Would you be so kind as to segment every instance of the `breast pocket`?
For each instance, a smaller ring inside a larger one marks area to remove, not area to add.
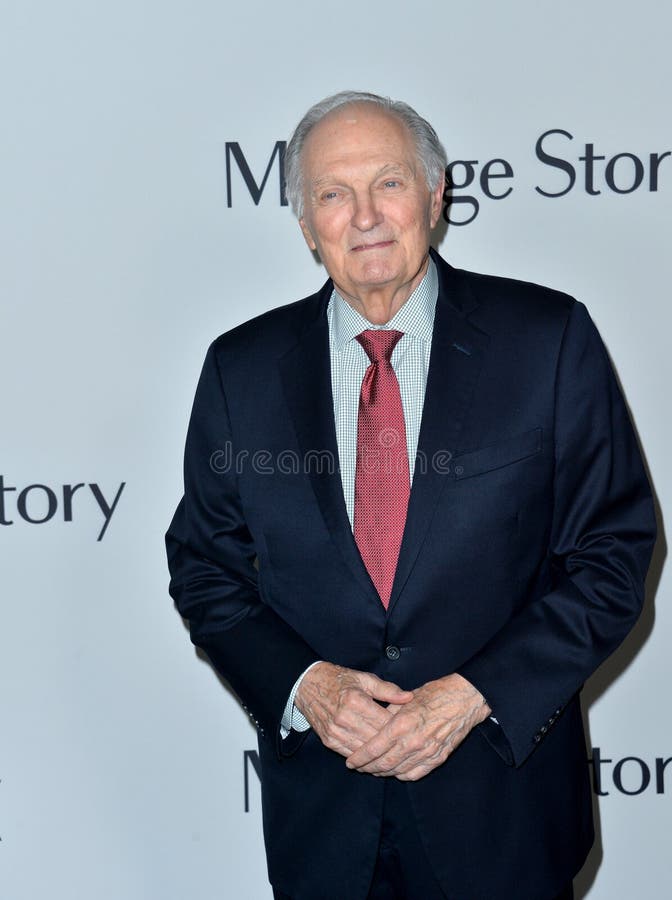
[[[456,480],[466,479],[512,465],[540,453],[543,445],[542,439],[543,433],[542,428],[536,428],[489,445],[469,451],[459,452],[455,455],[453,462],[453,474]]]

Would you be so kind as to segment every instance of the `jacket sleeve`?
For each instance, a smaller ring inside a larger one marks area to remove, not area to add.
[[[214,345],[208,351],[195,396],[186,443],[184,469],[184,494],[165,537],[171,578],[169,590],[181,615],[188,621],[192,642],[206,652],[217,671],[228,681],[263,737],[273,734],[284,754],[296,748],[291,738],[280,744],[279,727],[285,705],[296,678],[319,657],[260,597],[254,541],[246,523],[234,465],[224,466],[217,464],[225,452],[235,459],[236,446]]]
[[[604,346],[583,304],[574,304],[563,337],[556,375],[554,436],[555,458],[552,523],[547,563],[550,574],[547,592],[527,605],[458,671],[483,693],[497,718],[501,732],[489,721],[483,725],[485,735],[508,762],[519,766],[550,732],[564,708],[600,664],[619,646],[638,618],[644,599],[644,582],[654,544],[656,527],[651,492],[629,416]]]

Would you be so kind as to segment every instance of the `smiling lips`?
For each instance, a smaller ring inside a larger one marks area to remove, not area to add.
[[[385,248],[392,245],[395,242],[392,240],[387,240],[385,241],[381,241],[369,244],[365,244],[357,245],[351,248],[352,252],[357,252],[380,249]]]

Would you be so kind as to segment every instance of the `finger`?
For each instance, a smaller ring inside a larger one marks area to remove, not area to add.
[[[363,742],[359,736],[346,730],[336,728],[332,723],[325,729],[316,728],[314,729],[324,746],[334,751],[347,759],[351,754],[361,747]]]
[[[377,700],[402,705],[407,703],[414,698],[413,692],[404,690],[394,683],[380,679],[379,677],[369,673],[362,673],[364,677],[362,687],[372,697]]]
[[[342,692],[339,698],[339,705],[335,717],[344,727],[356,727],[363,722],[368,724],[377,731],[381,730],[388,721],[392,718],[392,714],[388,712],[387,707],[381,705],[367,693],[358,687]]]
[[[410,747],[396,747],[391,751],[364,765],[358,767],[357,771],[377,775],[394,776],[402,780],[416,780],[440,765],[447,759],[451,751],[445,748],[438,752],[434,747],[426,745],[420,746],[415,745]]]
[[[349,700],[332,714],[323,709],[322,714],[314,723],[314,727],[323,743],[330,748],[347,756],[378,735],[380,731],[391,718],[391,713],[360,691],[356,691]],[[343,753],[345,747],[347,752]]]
[[[390,777],[398,777],[405,769],[402,764],[401,769],[399,761],[395,757],[391,758],[385,755],[364,765],[355,767],[355,771],[365,774],[370,774],[375,776]]]
[[[357,771],[378,776],[393,777],[403,778],[405,774],[417,769],[425,764],[423,754],[414,752],[408,756],[401,754],[395,750],[388,754],[384,754],[376,759],[364,765],[357,767]]]
[[[362,746],[366,745],[377,737],[386,724],[390,717],[376,717],[370,720],[360,717],[356,717],[351,720],[339,717],[334,723],[334,727],[338,729],[338,733],[342,740],[354,743],[352,752],[359,750]],[[384,714],[386,710],[382,710]]]
[[[360,717],[349,719],[341,713],[340,713],[331,724],[329,730],[336,739],[344,743],[353,743],[353,752],[364,744],[376,737],[380,729],[379,724],[368,721]]]
[[[450,749],[439,757],[433,756],[418,761],[414,764],[400,766],[398,773],[394,773],[398,779],[404,781],[416,781],[425,776],[439,766],[442,765],[451,754],[452,750]]]
[[[433,743],[420,725],[416,712],[407,706],[402,708],[404,714],[386,712],[391,716],[388,724],[373,738],[364,744],[347,759],[348,766],[364,772],[390,773],[392,769],[402,771],[419,762],[433,751]]]
[[[344,739],[339,741],[329,737],[322,738],[322,742],[326,748],[332,750],[347,759],[360,745],[352,736],[348,736]]]
[[[360,743],[365,743],[377,735],[393,717],[387,710],[387,707],[382,706],[360,689],[347,691],[341,695],[339,707],[333,711],[332,721],[334,725],[355,735],[359,738]]]
[[[431,764],[427,763],[419,766],[414,767],[407,771],[395,773],[395,776],[398,780],[406,782],[417,781],[424,777],[436,768],[438,764]]]
[[[395,737],[386,730],[378,733],[355,751],[346,761],[348,768],[355,769],[362,771],[368,771],[372,764],[393,751],[395,747],[396,741]],[[390,768],[395,764],[393,763],[387,766]]]

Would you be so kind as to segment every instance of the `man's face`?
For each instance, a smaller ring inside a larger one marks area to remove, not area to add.
[[[299,223],[309,247],[316,250],[340,293],[355,305],[366,304],[374,297],[383,298],[394,311],[408,298],[426,271],[430,234],[440,214],[444,182],[430,192],[411,134],[401,120],[368,103],[344,107],[329,114],[312,129],[303,148],[304,213]]]

